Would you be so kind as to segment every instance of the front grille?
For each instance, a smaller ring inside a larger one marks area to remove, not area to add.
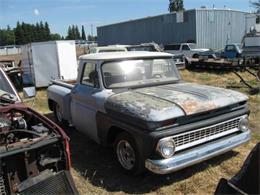
[[[239,122],[241,119],[246,117],[247,116],[242,116],[220,123],[207,127],[195,130],[177,135],[173,136],[172,138],[175,142],[176,147],[176,151],[182,150],[190,147],[196,145],[227,135],[231,134],[235,132],[239,131]]]
[[[20,192],[19,194],[25,195],[30,194],[48,195],[65,194],[78,194],[71,176],[69,172],[67,171],[62,171],[34,185]]]

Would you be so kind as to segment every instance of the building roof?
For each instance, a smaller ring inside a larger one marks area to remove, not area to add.
[[[128,20],[115,23],[108,24],[106,25],[99,26],[96,28],[101,28],[103,27],[115,25],[120,24],[127,23],[135,21],[143,20],[153,18],[169,15],[179,13],[177,12],[170,12],[172,13],[167,13],[153,16],[149,16],[141,18],[135,19],[131,20],[133,19]],[[238,12],[245,13],[245,14],[249,12],[245,12],[240,10],[231,9],[227,8],[195,8],[197,9],[192,9],[186,10],[183,12],[198,11],[223,11]]]
[[[174,55],[167,53],[159,52],[155,52],[137,51],[131,51],[129,52],[116,52],[100,53],[96,53],[84,55],[80,56],[80,59],[91,60],[100,60],[104,61],[109,60],[123,59],[140,58],[145,58],[166,57],[171,57]]]

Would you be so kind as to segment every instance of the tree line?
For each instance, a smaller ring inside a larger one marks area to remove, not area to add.
[[[44,22],[40,21],[35,24],[31,24],[23,22],[22,23],[18,22],[17,23],[15,28],[12,28],[9,26],[6,27],[8,28],[0,29],[0,46],[9,45],[21,45],[33,42],[38,42],[56,40],[86,40],[86,36],[84,27],[82,24],[81,29],[81,34],[77,25],[73,25],[68,27],[67,35],[64,37],[57,33],[51,33],[48,22]],[[91,41],[96,40],[96,37],[89,35],[88,35],[87,39]]]

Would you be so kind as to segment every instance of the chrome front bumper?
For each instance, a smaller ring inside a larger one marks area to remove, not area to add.
[[[249,129],[248,131],[241,133],[237,135],[233,135],[228,137],[223,138],[219,140],[213,141],[203,145],[191,149],[180,153],[173,156],[172,158],[159,160],[155,160],[147,159],[145,162],[145,167],[152,172],[158,174],[165,174],[173,172],[198,163],[205,160],[209,159],[213,157],[224,153],[250,140],[251,136],[251,133]]]

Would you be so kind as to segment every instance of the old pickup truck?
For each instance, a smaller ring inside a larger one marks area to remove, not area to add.
[[[68,138],[62,129],[47,118],[26,106],[22,102],[18,94],[4,71],[0,67],[0,194],[77,194],[77,191],[72,180],[69,170],[71,165],[69,145]]]
[[[184,82],[181,78],[170,54],[158,52],[139,52],[121,52],[92,54],[81,56],[79,66],[77,81],[69,81],[53,80],[47,91],[49,108],[54,111],[57,121],[61,124],[69,123],[98,143],[107,146],[113,146],[117,160],[127,173],[136,174],[141,173],[145,168],[157,174],[166,174],[197,163],[228,151],[250,140],[250,131],[248,127],[248,118],[249,112],[247,102],[247,96],[235,91],[214,87]]]
[[[164,51],[173,54],[184,54],[186,58],[199,58],[200,55],[211,55],[212,53],[209,49],[203,48],[197,48],[196,44],[192,43],[176,43],[178,44],[173,44],[165,45],[164,47]]]

